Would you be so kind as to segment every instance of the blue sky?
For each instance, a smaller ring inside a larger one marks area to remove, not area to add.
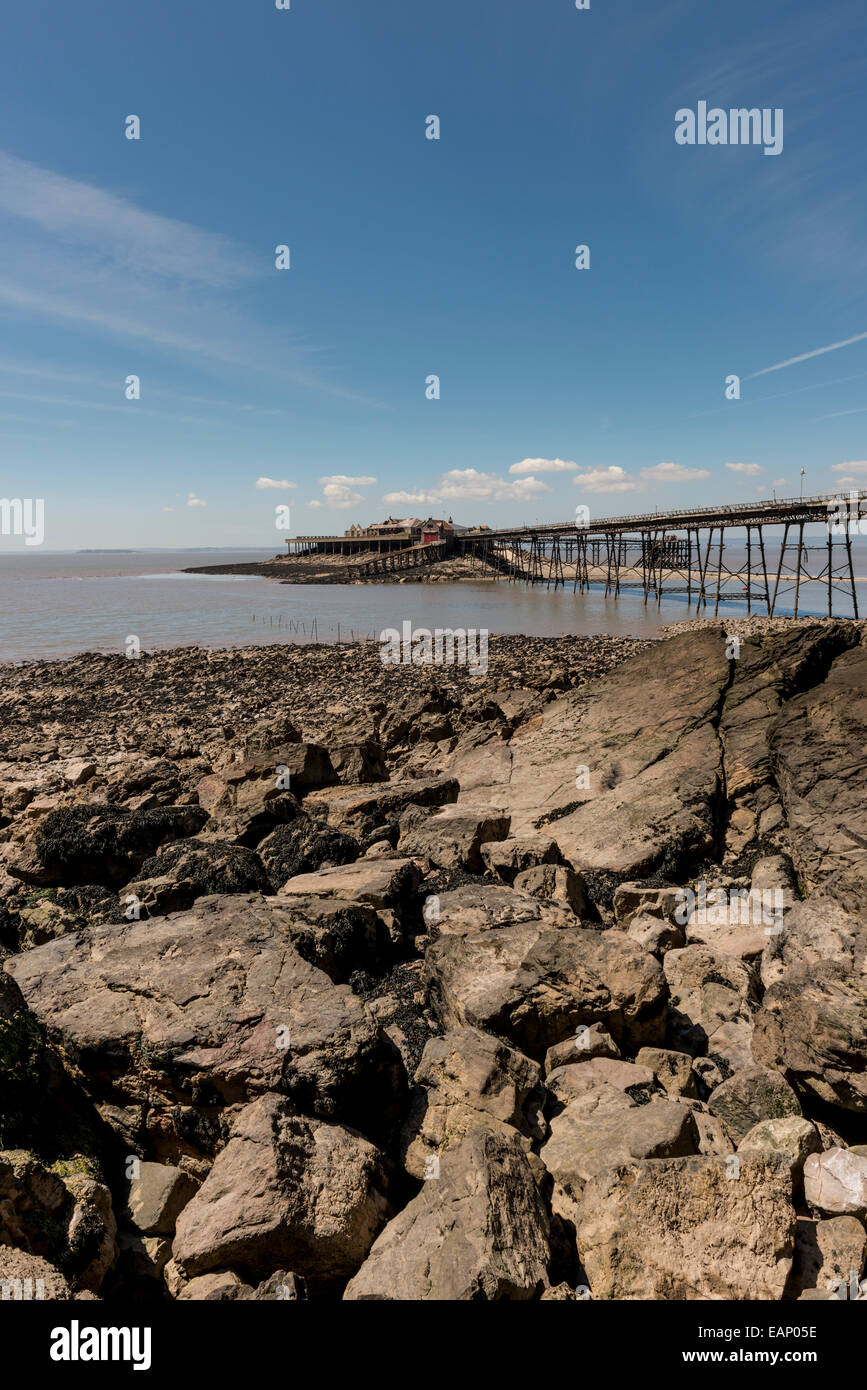
[[[293,532],[328,532],[389,513],[451,515],[463,523],[568,518],[580,502],[595,516],[798,492],[802,465],[809,492],[867,483],[867,260],[865,166],[867,15],[862,4],[596,0],[583,12],[569,0],[369,0],[294,0],[288,12],[265,0],[152,0],[144,7],[85,1],[77,5],[20,7],[7,18],[0,62],[0,441],[3,496],[45,497],[47,547],[282,545],[274,507],[290,504]],[[760,147],[677,145],[675,111],[708,105],[784,109],[784,150],[769,158]],[[741,376],[741,400],[724,399],[725,377]],[[275,269],[275,246],[290,246],[291,270]],[[125,139],[125,118],[140,116],[141,139]],[[590,269],[575,269],[576,245],[590,246]],[[124,381],[139,376],[141,400],[125,400]],[[424,138],[428,115],[440,117],[440,140]],[[425,382],[440,377],[440,400],[426,399]]]

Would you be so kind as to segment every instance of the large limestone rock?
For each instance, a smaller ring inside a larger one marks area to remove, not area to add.
[[[575,915],[568,906],[542,901],[529,893],[497,885],[466,885],[433,896],[425,905],[425,917],[435,936],[465,936],[522,923],[538,923],[553,927],[575,926]]]
[[[298,1116],[284,1097],[267,1094],[242,1111],[203,1185],[179,1216],[172,1257],[188,1277],[232,1266],[262,1279],[285,1265],[307,1278],[331,1280],[348,1277],[360,1266],[378,1232],[390,1214],[383,1158],[379,1151],[359,1134],[344,1127]]]
[[[612,886],[664,867],[675,871],[687,856],[712,851],[716,839],[715,812],[721,780],[722,753],[715,726],[722,697],[730,678],[723,627],[684,634],[640,654],[604,678],[547,706],[538,720],[518,730],[512,741],[508,780],[491,790],[491,801],[512,813],[512,834],[519,837],[542,831],[554,836],[563,853],[575,869],[609,877]],[[577,772],[587,767],[589,780]]]
[[[239,845],[194,838],[170,842],[155,856],[145,861],[124,894],[124,903],[130,894],[138,899],[142,915],[154,916],[191,907],[196,899],[205,895],[268,891],[270,887],[269,877],[260,858],[254,851]]]
[[[499,1040],[472,1028],[460,1028],[427,1042],[414,1078],[416,1085],[402,1134],[405,1167],[416,1177],[423,1177],[428,1159],[458,1145],[473,1129],[483,1127],[506,1132],[509,1126],[528,1136],[539,1137],[545,1130],[540,1114],[540,1066]]]
[[[795,1225],[791,1177],[787,1166],[773,1159],[752,1157],[737,1164],[722,1157],[691,1157],[633,1162],[603,1171],[589,1181],[584,1191],[577,1229],[577,1247],[595,1299],[724,1300],[780,1300],[791,1268]]]
[[[867,940],[867,932],[857,940],[861,948],[856,957],[862,968],[858,971],[854,960],[810,960],[790,966],[766,992],[757,1018],[751,1048],[757,1061],[779,1069],[797,1088],[841,1109],[863,1113],[867,1110],[867,977],[863,969],[863,947]]]
[[[712,1091],[709,1101],[710,1112],[724,1122],[731,1133],[738,1139],[743,1138],[759,1121],[781,1119],[788,1116],[800,1116],[801,1110],[797,1097],[780,1074],[761,1067],[754,1066],[740,1070]]]
[[[850,1149],[832,1148],[820,1154],[811,1154],[804,1164],[804,1179],[805,1195],[810,1206],[828,1216],[852,1214],[862,1220],[867,1216],[867,1145]]]
[[[754,976],[747,966],[729,954],[696,945],[668,951],[664,958],[663,967],[671,996],[668,1030],[670,1040],[676,1048],[683,1048],[698,1056],[706,1055],[712,1059],[724,1076],[753,1063],[750,1049],[753,1016],[757,1005],[757,994]]]
[[[793,1114],[780,1118],[769,1118],[756,1123],[738,1142],[738,1156],[755,1151],[775,1154],[789,1163],[794,1179],[801,1181],[805,1162],[809,1155],[821,1151],[821,1139],[814,1125],[801,1116]]]
[[[305,806],[313,814],[323,814],[331,826],[360,838],[368,837],[375,831],[396,822],[409,805],[436,807],[457,801],[459,786],[456,777],[434,776],[382,783],[341,787],[316,791],[306,799]]]
[[[655,1079],[654,1074],[648,1067],[606,1057],[584,1058],[579,1053],[565,1064],[548,1070],[545,1085],[555,1103],[555,1107],[565,1105],[578,1096],[601,1087],[612,1086],[628,1095],[639,1104],[643,1104],[651,1099]]]
[[[299,874],[289,879],[280,890],[280,895],[332,898],[371,905],[375,908],[397,909],[413,900],[421,880],[421,873],[416,863],[408,857],[361,859],[354,863],[329,867],[314,873]]]
[[[402,854],[428,859],[435,865],[441,867],[463,867],[474,872],[481,872],[484,867],[481,856],[481,847],[490,842],[506,840],[509,829],[509,816],[482,806],[462,805],[445,806],[402,832],[398,847]]]
[[[179,1213],[195,1193],[198,1183],[187,1173],[173,1165],[148,1162],[139,1162],[136,1174],[131,1178],[128,1197],[128,1214],[130,1222],[145,1236],[167,1235],[173,1233]]]
[[[271,751],[231,764],[201,780],[197,787],[198,799],[223,834],[231,836],[239,843],[253,848],[277,825],[295,819],[299,813],[297,798],[336,782],[336,776],[325,748],[319,745],[293,742]]]
[[[72,886],[82,884],[101,884],[111,887],[122,886],[160,846],[171,840],[195,836],[209,818],[202,806],[189,805],[130,810],[115,805],[71,805],[48,813],[40,822],[33,841],[17,859],[7,863],[8,870],[13,876],[36,886]]]
[[[366,1126],[373,1116],[382,1120],[397,1098],[387,1094],[398,1086],[390,1053],[364,1004],[346,985],[337,985],[295,951],[287,918],[292,902],[241,895],[201,899],[189,912],[110,928],[94,928],[56,940],[6,962],[30,1008],[99,1101],[144,1107],[150,1139],[166,1157],[189,1146],[207,1151],[220,1137],[219,1110],[267,1091],[284,1091],[309,1113],[327,1117],[345,1116]]]
[[[724,753],[725,781],[730,810],[726,828],[726,848],[740,854],[768,826],[782,823],[777,761],[774,744],[778,721],[786,722],[799,691],[815,685],[837,656],[858,641],[858,632],[852,623],[833,622],[806,628],[792,628],[763,633],[760,637],[742,639],[737,659],[732,662],[732,680],[721,711],[719,727]]]
[[[446,1026],[474,1026],[506,1038],[530,1056],[542,1061],[548,1048],[564,1040],[582,1024],[602,1023],[619,1044],[624,1041],[635,1047],[663,1040],[666,991],[661,966],[618,933],[606,933],[575,927],[565,930],[548,929],[542,923],[528,922],[462,936],[443,935],[427,950],[426,975],[434,1008]]]
[[[570,1102],[561,1113],[551,1121],[551,1136],[541,1149],[541,1156],[554,1181],[552,1207],[557,1214],[574,1224],[578,1220],[581,1198],[586,1184],[596,1174],[634,1159],[657,1159],[696,1154],[698,1150],[698,1134],[692,1111],[685,1105],[665,1100],[654,1100],[647,1104],[622,1107],[610,1102],[597,1090]]]
[[[812,890],[824,881],[844,878],[858,885],[858,902],[867,907],[867,846],[863,833],[867,811],[867,793],[861,757],[867,735],[867,647],[859,645],[837,657],[823,682],[790,700],[776,721],[771,738],[771,755],[786,814],[794,864],[801,879]]]
[[[441,1157],[439,1175],[426,1181],[418,1195],[386,1226],[357,1275],[349,1283],[343,1296],[350,1301],[460,1301],[529,1300],[548,1285],[547,1268],[550,1256],[548,1218],[519,1136],[507,1137],[480,1128]]]

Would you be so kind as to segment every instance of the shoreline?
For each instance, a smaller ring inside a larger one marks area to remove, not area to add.
[[[696,617],[658,624],[652,634],[576,634],[563,632],[555,635],[539,636],[523,633],[489,633],[490,648],[502,643],[566,644],[571,643],[631,643],[636,645],[657,643],[688,629],[699,631],[720,626],[732,634],[752,635],[764,632],[842,622],[867,626],[867,619],[836,615],[832,617],[777,615],[770,617],[759,615],[728,617],[723,614],[716,616]],[[216,645],[189,643],[142,649],[141,655],[149,660],[175,655],[200,653],[207,657],[243,655],[250,658],[253,653],[318,650],[347,652],[356,649],[369,651],[380,649],[379,639],[370,637],[329,641],[311,637],[291,641],[256,644]],[[122,652],[85,649],[74,653],[57,656],[40,656],[0,660],[0,690],[3,683],[3,673],[10,671],[34,671],[84,661],[114,661],[126,664],[129,660]],[[429,667],[423,666],[416,669],[448,670],[446,665]]]

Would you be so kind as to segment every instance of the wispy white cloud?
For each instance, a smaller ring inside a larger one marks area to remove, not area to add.
[[[833,473],[847,473],[851,474],[860,473],[867,473],[867,460],[851,461],[838,464],[832,466],[830,471]]]
[[[780,370],[787,367],[851,345],[867,339],[867,331],[853,336],[784,360],[748,375],[743,379],[750,379]]]
[[[331,380],[322,366],[311,367],[313,350],[288,333],[259,323],[236,294],[275,272],[268,256],[257,257],[223,236],[144,209],[128,199],[0,152],[0,300],[8,316],[30,325],[68,323],[82,333],[155,348],[194,359],[199,370],[212,364],[236,368],[293,388],[326,394],[335,399],[381,408],[381,403]]]
[[[286,489],[295,488],[296,484],[285,479],[277,480],[264,476],[258,478],[255,484],[256,489],[262,490],[271,489]]]
[[[740,462],[731,463],[727,462],[724,467],[731,471],[752,477],[760,475],[763,471],[759,465]]]
[[[203,231],[193,225],[143,210],[130,201],[82,181],[74,180],[0,151],[0,212],[36,225],[51,236],[91,246],[98,243],[119,265],[127,265],[131,270],[219,287],[234,285],[256,273],[251,257],[221,235]]]
[[[186,506],[194,508],[200,508],[207,507],[207,502],[197,497],[194,492],[189,492],[187,496],[187,501]]]

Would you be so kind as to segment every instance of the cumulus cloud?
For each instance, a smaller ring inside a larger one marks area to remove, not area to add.
[[[207,502],[197,497],[194,492],[188,492],[187,501],[186,505],[189,507],[207,507]]]
[[[634,479],[620,466],[612,465],[589,470],[579,474],[573,478],[573,483],[584,491],[590,493],[622,493],[636,490],[638,485]]]
[[[258,478],[255,484],[256,488],[261,490],[270,489],[284,489],[295,488],[296,484],[287,480],[277,480],[264,476]]]
[[[867,473],[867,460],[862,461],[851,461],[831,466],[831,473],[848,473],[852,474],[859,473]]]
[[[515,475],[533,474],[539,472],[560,473],[558,472],[576,471],[578,466],[575,462],[559,459],[527,458],[510,466],[509,473]]]
[[[659,482],[696,480],[709,478],[711,475],[708,469],[690,469],[675,462],[662,462],[654,466],[641,469],[640,476],[644,479],[654,480]]]
[[[441,482],[437,491],[441,499],[469,499],[474,500],[491,499],[499,501],[522,500],[552,490],[545,483],[534,477],[522,478],[515,482],[510,482],[496,474],[470,468],[449,470],[441,475]]]
[[[441,475],[439,483],[433,488],[414,491],[398,491],[385,494],[382,500],[389,505],[424,505],[461,500],[522,501],[552,490],[544,481],[532,476],[522,477],[512,481],[494,473],[468,468],[448,470]]]
[[[733,463],[728,462],[724,465],[728,470],[748,476],[757,476],[761,474],[762,470],[759,465],[740,462]]]
[[[323,488],[323,493],[326,503],[333,507],[341,509],[350,507],[361,503],[364,499],[361,493],[356,492],[349,486],[343,483],[333,482],[327,482]]]
[[[384,494],[382,500],[389,505],[414,505],[438,502],[442,500],[438,493],[421,491],[414,492],[404,491],[397,491]]]
[[[324,505],[320,500],[312,499],[306,503],[307,507],[312,508],[320,508]]]

